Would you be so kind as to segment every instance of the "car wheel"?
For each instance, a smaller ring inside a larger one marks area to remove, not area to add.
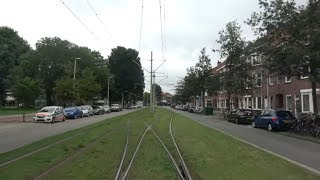
[[[51,123],[55,123],[55,118],[53,116]]]
[[[237,117],[235,120],[236,125],[237,124],[239,124],[239,121]]]
[[[252,127],[255,128],[256,128],[256,125],[254,121],[252,123]]]
[[[273,130],[271,123],[270,125],[269,123],[267,128],[269,132],[272,132]]]

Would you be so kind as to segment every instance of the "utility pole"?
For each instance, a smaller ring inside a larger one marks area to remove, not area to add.
[[[151,50],[151,64],[150,79],[150,108],[153,108],[153,80],[152,82],[153,78],[153,54]]]

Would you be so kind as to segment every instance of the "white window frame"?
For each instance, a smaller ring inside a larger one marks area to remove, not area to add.
[[[308,76],[301,75],[300,78],[301,80],[308,79],[310,77]]]
[[[288,99],[287,98],[290,97],[291,97],[291,100],[293,100],[292,97],[292,95],[286,95],[286,106],[286,110],[292,111],[293,109],[293,106],[291,107],[292,109],[290,109],[292,110],[288,109]],[[293,105],[293,102],[291,102],[292,104]]]
[[[292,77],[290,76],[285,76],[285,83],[291,83],[292,81]]]
[[[273,78],[273,76],[271,75],[269,75],[268,80],[270,86],[274,85]]]
[[[302,113],[308,113],[312,112],[313,114],[314,110],[313,103],[312,93],[312,89],[302,89],[301,91],[300,89],[301,98],[300,96],[301,100],[301,105]],[[303,95],[309,95],[309,111],[304,111],[303,100]],[[316,94],[320,94],[320,89],[318,89],[320,88],[316,89]]]
[[[256,73],[255,75],[256,87],[262,87],[262,77],[262,73]],[[259,86],[258,84],[258,79],[260,79],[261,79],[261,82]],[[258,78],[258,74],[260,74],[260,77]]]

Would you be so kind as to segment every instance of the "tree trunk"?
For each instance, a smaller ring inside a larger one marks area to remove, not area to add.
[[[313,106],[314,114],[318,114],[319,113],[318,110],[317,100],[316,87],[316,83],[313,79],[311,83],[312,87],[312,92],[313,102]]]
[[[228,115],[230,113],[231,109],[230,98],[231,100],[231,94],[232,93],[228,92],[227,105]]]
[[[52,97],[52,92],[50,90],[46,90],[46,97],[47,103],[45,103],[49,106],[52,105],[52,100],[51,95]]]

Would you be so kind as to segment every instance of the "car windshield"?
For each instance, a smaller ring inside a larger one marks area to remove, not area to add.
[[[92,106],[93,109],[98,109],[100,107],[98,106]]]
[[[110,106],[115,107],[119,107],[119,104],[113,104]]]
[[[81,106],[81,108],[80,106],[81,110],[88,110],[88,107],[86,106]]]
[[[293,114],[289,111],[276,111],[276,115],[279,117],[286,118],[292,118],[293,116]]]
[[[72,111],[76,110],[76,107],[69,107],[65,108],[65,111]]]
[[[41,112],[46,112],[53,113],[55,109],[55,107],[44,107],[46,108],[42,108],[42,109],[38,111]]]

